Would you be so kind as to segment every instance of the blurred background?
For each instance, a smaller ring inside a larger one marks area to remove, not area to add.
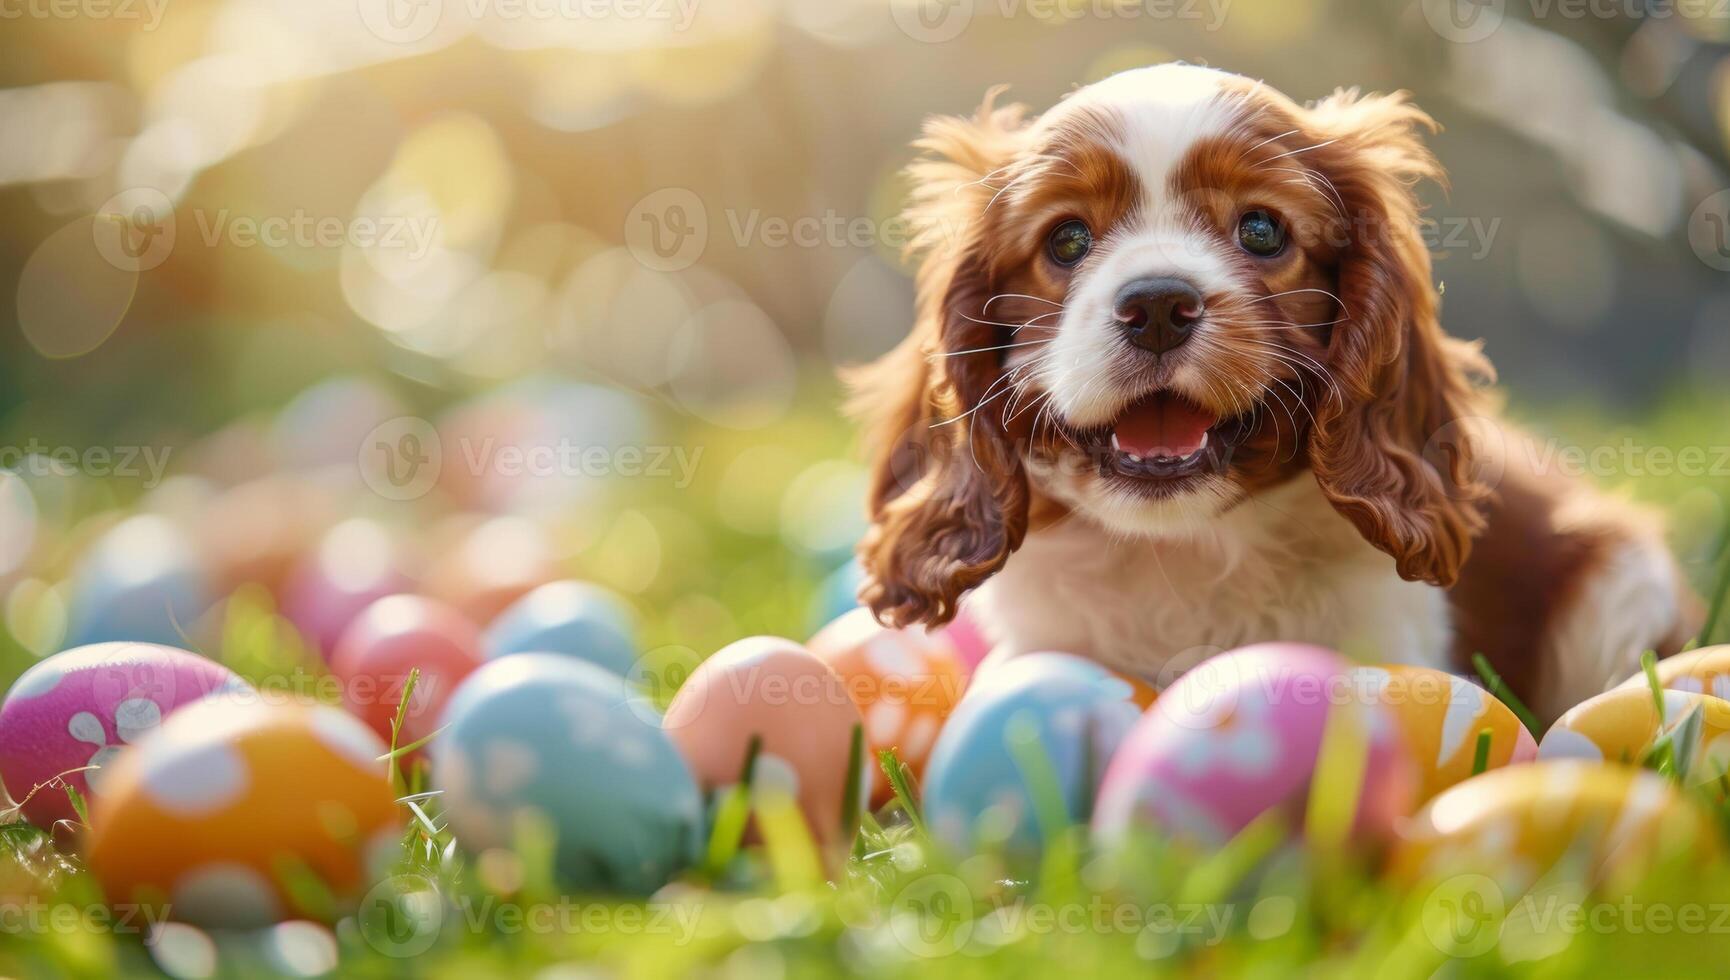
[[[901,168],[927,114],[969,112],[992,84],[1041,109],[1077,85],[1127,67],[1180,58],[1263,78],[1302,101],[1343,86],[1407,90],[1446,127],[1433,146],[1454,177],[1450,195],[1428,188],[1449,330],[1485,340],[1521,418],[1579,450],[1635,444],[1642,462],[1585,463],[1590,475],[1671,510],[1679,552],[1699,579],[1724,525],[1730,361],[1729,5],[1708,0],[96,0],[0,0],[0,488],[0,593],[7,637],[0,675],[105,628],[88,609],[144,582],[178,581],[174,630],[208,636],[220,599],[245,589],[268,606],[321,562],[353,578],[389,568],[482,621],[539,581],[574,574],[606,583],[639,604],[648,646],[690,659],[748,631],[805,634],[844,601],[863,488],[833,369],[883,353],[906,331],[913,290],[900,251]],[[1651,447],[1700,449],[1700,463],[1651,465]]]

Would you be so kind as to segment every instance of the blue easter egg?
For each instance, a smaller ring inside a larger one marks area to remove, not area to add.
[[[818,586],[810,607],[811,633],[816,631],[846,613],[859,606],[857,593],[865,574],[861,561],[856,557],[827,576]]]
[[[1085,821],[1108,762],[1141,713],[1129,684],[1098,664],[1065,653],[1036,653],[1004,661],[977,676],[940,733],[925,771],[924,815],[936,838],[962,855],[997,845],[1011,858],[1035,859],[1049,838],[1068,824]],[[1035,793],[1049,806],[1062,808],[1063,826],[1046,827]]]
[[[630,676],[637,656],[634,615],[623,599],[602,587],[567,579],[536,587],[499,614],[486,632],[485,644],[488,657],[522,653],[554,653],[591,662],[621,676]]]
[[[186,635],[211,603],[209,583],[184,535],[168,519],[155,515],[137,515],[116,525],[99,538],[77,568],[72,580],[71,598],[65,647],[107,642],[130,641],[176,646],[185,645]]]
[[[513,845],[520,813],[539,813],[555,837],[555,860],[560,875],[578,887],[635,894],[650,893],[695,861],[704,841],[702,800],[691,771],[660,726],[659,714],[618,676],[587,662],[563,655],[527,653],[491,661],[470,675],[455,692],[441,719],[447,728],[432,746],[433,773],[457,839],[472,852]]]

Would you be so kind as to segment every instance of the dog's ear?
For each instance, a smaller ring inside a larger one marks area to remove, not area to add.
[[[1419,134],[1436,128],[1432,119],[1400,95],[1360,97],[1355,91],[1343,91],[1308,110],[1309,133],[1316,145],[1312,161],[1336,187],[1346,210],[1338,277],[1341,322],[1332,333],[1325,362],[1336,389],[1318,405],[1311,454],[1317,480],[1329,500],[1373,545],[1395,557],[1400,576],[1448,587],[1455,582],[1475,536],[1485,525],[1480,506],[1488,491],[1473,475],[1474,442],[1483,411],[1476,383],[1492,373],[1477,347],[1448,338],[1440,326],[1430,258],[1421,230],[1421,210],[1413,188],[1425,178],[1443,182],[1443,173]]]
[[[918,145],[927,155],[908,169],[914,190],[907,215],[913,234],[909,251],[920,257],[916,322],[908,338],[879,362],[849,373],[853,413],[864,420],[872,473],[868,504],[871,525],[858,550],[867,575],[860,597],[886,624],[936,626],[953,619],[960,597],[999,570],[1024,537],[1028,516],[1028,483],[1021,458],[996,413],[975,411],[1001,377],[1001,360],[991,353],[957,354],[997,346],[997,328],[986,322],[985,304],[992,294],[986,210],[997,185],[993,178],[1016,157],[1025,125],[1021,106],[994,108],[992,92],[974,117],[932,119]]]

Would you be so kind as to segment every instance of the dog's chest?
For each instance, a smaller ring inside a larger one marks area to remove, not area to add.
[[[1302,486],[1287,491],[1274,507],[1267,502],[1243,504],[1200,538],[1121,540],[1077,519],[1034,533],[1003,570],[970,600],[1002,657],[1043,650],[1071,651],[1162,683],[1210,655],[1249,643],[1286,639],[1337,648],[1361,660],[1446,666],[1450,634],[1445,594],[1438,588],[1398,578],[1391,559],[1369,546],[1328,506],[1315,507]]]

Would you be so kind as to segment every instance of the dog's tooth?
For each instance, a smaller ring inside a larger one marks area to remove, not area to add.
[[[1115,431],[1111,434],[1110,445],[1113,451],[1122,452],[1117,435]]]

